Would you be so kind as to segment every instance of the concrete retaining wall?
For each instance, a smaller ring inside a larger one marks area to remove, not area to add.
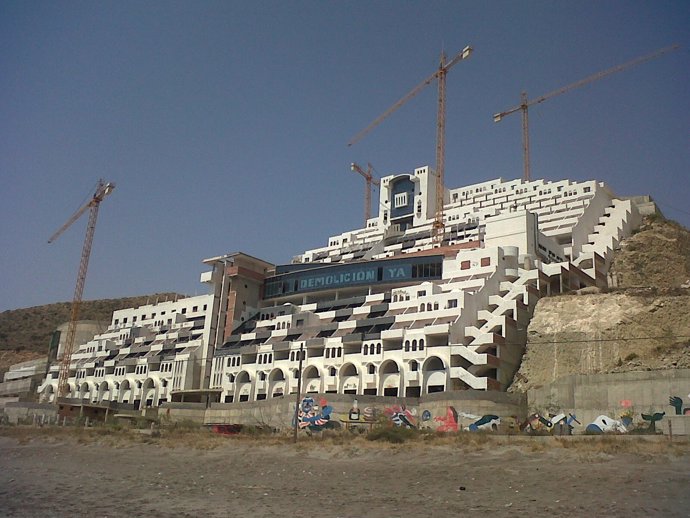
[[[451,406],[459,417],[456,423],[459,427],[468,427],[475,419],[461,416],[467,414],[481,417],[488,414],[502,417],[517,416],[523,419],[526,414],[526,399],[524,395],[495,392],[474,391],[473,390],[432,394],[421,398],[379,397],[375,396],[332,394],[309,394],[319,406],[323,398],[332,409],[331,419],[344,425],[355,398],[363,421],[365,415],[372,420],[383,418],[396,411],[406,410],[409,418],[415,426],[422,428],[435,428],[445,425],[453,426],[447,420],[454,415]],[[166,403],[159,414],[166,415],[173,421],[189,419],[206,424],[241,424],[255,426],[265,426],[284,430],[292,427],[296,398],[291,396],[260,401],[236,403],[212,403],[208,408],[202,403]]]
[[[11,403],[7,403],[4,408],[4,414],[10,423],[17,424],[21,421],[24,422],[30,421],[38,423],[54,423],[57,419],[57,409],[55,405],[38,403],[24,402],[15,402]]]
[[[650,414],[665,412],[667,417],[675,414],[675,408],[669,404],[669,397],[678,397],[682,399],[684,408],[690,408],[690,369],[675,369],[673,370],[633,372],[593,375],[572,375],[557,380],[551,384],[537,389],[530,389],[527,394],[529,410],[544,413],[573,412],[584,427],[600,415],[605,415],[616,420],[629,414],[635,423],[646,424],[641,417],[641,413]],[[682,418],[677,425],[673,423],[674,435],[687,434],[687,425],[681,425]],[[662,420],[657,425],[657,429],[667,432],[667,423]]]

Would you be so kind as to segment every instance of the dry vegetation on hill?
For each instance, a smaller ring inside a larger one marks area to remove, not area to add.
[[[45,356],[53,331],[60,325],[69,321],[71,312],[71,303],[65,302],[0,312],[0,371],[13,364]],[[157,300],[170,300],[179,295],[172,293],[164,293],[145,296],[130,297],[118,299],[107,299],[82,302],[79,319],[84,320],[96,320],[110,322],[113,311],[120,309],[139,306]]]

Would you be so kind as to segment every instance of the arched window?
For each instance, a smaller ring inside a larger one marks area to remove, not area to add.
[[[337,372],[335,367],[331,367],[330,370],[330,376],[336,376],[336,374]]]
[[[272,353],[269,353],[268,356],[267,362],[270,363],[272,362]]]
[[[370,353],[371,355],[375,354],[375,346],[372,342],[372,344],[370,344]]]
[[[425,311],[425,305],[423,304],[421,304],[419,308],[420,313],[421,312]]]
[[[330,358],[330,349],[328,348],[326,348],[325,352],[325,356],[326,358]]]
[[[438,310],[439,309],[439,305],[438,302],[435,302],[433,308],[434,306],[434,310]]]
[[[338,347],[337,350],[337,357],[341,357],[342,355],[342,347]]]
[[[417,341],[416,339],[412,341],[412,350],[413,352],[417,350]]]
[[[418,362],[414,360],[413,360],[409,363],[410,369],[410,371],[414,372],[418,370]]]
[[[410,341],[408,340],[406,340],[404,346],[404,350],[405,352],[409,352],[410,350]]]
[[[420,339],[419,344],[419,349],[420,351],[424,350],[424,339]]]
[[[368,353],[368,346],[365,344],[362,349],[362,351],[363,355],[367,355]]]
[[[376,369],[375,366],[376,365],[370,364],[368,366],[368,373],[371,374],[375,374]]]
[[[377,343],[376,348],[376,350],[377,354],[381,354],[381,347],[382,349],[381,343]]]
[[[431,303],[427,303],[427,310],[430,311],[432,310],[432,305]]]

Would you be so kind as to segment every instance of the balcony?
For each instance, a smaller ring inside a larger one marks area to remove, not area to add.
[[[342,342],[345,343],[360,343],[363,341],[363,337],[362,333],[351,333],[344,335],[342,338]]]

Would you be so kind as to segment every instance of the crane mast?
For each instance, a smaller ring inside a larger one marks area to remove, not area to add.
[[[445,60],[445,52],[441,53],[438,75],[438,96],[436,150],[436,207],[435,216],[432,228],[432,241],[436,244],[441,244],[444,232],[444,173],[445,151],[445,120],[446,76],[447,70]]]
[[[106,183],[100,179],[92,199],[76,211],[72,217],[49,238],[48,243],[52,243],[85,212],[89,209],[89,215],[77,279],[72,302],[70,318],[65,345],[60,363],[57,393],[55,400],[56,405],[59,397],[64,397],[67,393],[70,365],[75,339],[77,325],[92,245],[99,208],[101,201],[115,189],[115,183]]]
[[[523,176],[526,181],[529,181],[531,176],[528,115],[528,111],[529,107],[593,82],[613,74],[645,62],[656,58],[664,54],[677,50],[680,45],[672,45],[608,69],[595,73],[580,80],[557,89],[529,101],[526,92],[521,92],[521,101],[519,105],[502,112],[493,115],[494,122],[499,122],[506,116],[518,111],[522,111],[523,153]]]
[[[446,90],[446,75],[449,69],[460,61],[468,58],[474,49],[467,45],[462,51],[446,62],[445,53],[442,53],[438,70],[433,73],[390,107],[390,108],[357,134],[348,142],[348,146],[355,144],[385,119],[435,80],[438,79],[438,94],[436,140],[436,210],[432,230],[433,243],[441,244],[444,232],[444,173],[445,151],[445,112]]]
[[[359,174],[364,177],[366,181],[365,188],[364,206],[365,226],[371,216],[371,197],[372,185],[379,186],[380,184],[379,180],[375,179],[372,174],[373,167],[369,162],[367,165],[367,171],[365,171],[357,164],[353,162],[351,165],[351,170]]]

